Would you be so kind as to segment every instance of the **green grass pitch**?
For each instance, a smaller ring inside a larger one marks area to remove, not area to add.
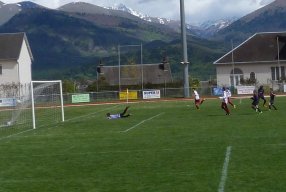
[[[108,120],[104,117],[107,112],[116,113],[121,112],[127,104],[120,104],[74,107],[65,107],[66,122],[55,125],[8,136],[0,132],[0,192],[7,192],[79,192],[136,192],[211,192],[215,191],[224,192],[282,192],[286,190],[286,98],[278,97],[275,102],[279,110],[269,112],[267,108],[262,107],[263,113],[259,114],[250,108],[250,99],[234,100],[237,109],[231,108],[231,115],[227,117],[221,108],[219,99],[210,99],[205,101],[199,110],[195,110],[192,101],[147,102],[143,103],[129,103],[132,116],[126,119]]]

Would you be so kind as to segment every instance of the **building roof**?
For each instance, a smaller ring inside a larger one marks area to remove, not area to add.
[[[157,84],[161,84],[165,83],[172,82],[172,78],[170,66],[169,64],[165,64],[165,70],[163,70],[159,68],[159,64],[145,64],[141,65],[137,64],[139,65],[121,65],[120,68],[120,84],[123,85],[140,85],[142,82],[142,67],[143,69],[143,80],[144,84],[148,83]],[[118,66],[103,66],[102,69],[103,75],[105,79],[109,85],[118,85],[119,83],[119,70]]]
[[[33,61],[33,57],[28,41],[25,33],[21,32],[22,33],[0,33],[0,60],[18,60],[20,55],[22,45],[23,41],[25,41],[27,45],[28,50],[30,55],[30,57]]]
[[[216,64],[220,64],[241,63],[250,63],[277,62],[278,60],[282,61],[286,61],[286,32],[268,32],[264,33],[257,33],[235,48],[213,63]]]

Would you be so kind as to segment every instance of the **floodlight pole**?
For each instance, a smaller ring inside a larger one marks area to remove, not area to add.
[[[233,73],[232,71],[233,81],[233,85],[235,88],[235,75],[234,60],[234,54],[233,50],[234,52],[233,40],[231,40],[231,44],[232,50],[231,54],[232,60],[232,69]]]
[[[144,85],[144,78],[143,74],[144,76],[143,67],[143,55],[142,57],[143,53],[143,50],[142,52],[143,48],[142,43],[141,44],[141,52],[140,50],[141,57],[140,62],[141,60],[141,85],[142,87],[141,86],[142,90],[143,93]]]
[[[184,66],[184,97],[186,98],[190,97],[189,88],[189,73],[188,66],[189,66],[187,50],[187,39],[186,34],[185,17],[185,13],[184,0],[180,0],[180,6],[181,24],[181,34],[182,38],[183,56],[183,62],[181,62]]]
[[[121,74],[120,67],[121,63],[120,52],[120,45],[118,45],[118,74],[119,72],[118,76],[118,80],[119,92],[121,91],[121,76],[120,78]]]

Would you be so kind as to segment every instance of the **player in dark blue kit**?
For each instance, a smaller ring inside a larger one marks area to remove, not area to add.
[[[277,109],[274,105],[274,100],[276,95],[274,94],[273,89],[270,89],[270,98],[269,105],[269,109],[270,111],[272,106],[276,111]]]
[[[264,96],[264,89],[262,85],[261,85],[258,90],[258,97],[259,101],[261,99],[264,101],[263,106],[266,107],[266,100]]]
[[[259,108],[259,104],[258,106],[259,102],[259,98],[256,91],[254,89],[253,96],[250,98],[254,101],[252,103],[252,108],[257,112],[262,113],[262,112]]]

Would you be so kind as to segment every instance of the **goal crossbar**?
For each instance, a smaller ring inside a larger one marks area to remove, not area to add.
[[[36,120],[35,105],[34,84],[39,83],[39,84],[43,84],[43,88],[46,88],[44,87],[45,85],[49,86],[51,84],[59,84],[59,90],[60,100],[61,116],[61,120],[63,123],[65,119],[64,116],[64,111],[63,98],[62,85],[62,81],[60,80],[54,80],[52,81],[31,81],[31,95],[32,113],[32,117],[33,129],[37,128],[36,127]]]

